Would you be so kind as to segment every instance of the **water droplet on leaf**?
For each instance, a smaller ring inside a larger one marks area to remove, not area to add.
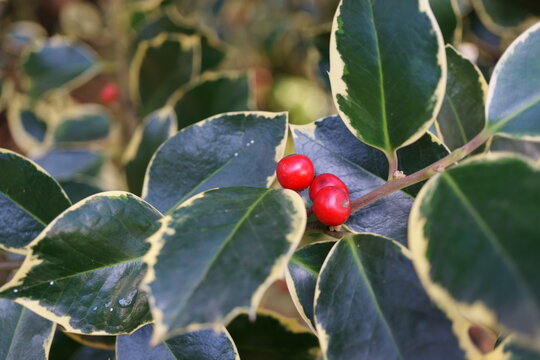
[[[121,307],[127,307],[131,305],[138,292],[138,290],[137,289],[133,289],[132,291],[128,293],[125,297],[119,299],[118,302]]]

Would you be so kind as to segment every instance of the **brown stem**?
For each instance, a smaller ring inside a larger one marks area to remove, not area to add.
[[[410,186],[427,179],[444,170],[458,161],[462,159],[486,142],[492,135],[491,131],[484,130],[468,143],[454,151],[446,157],[423,169],[403,178],[393,180],[386,183],[380,187],[372,191],[357,199],[352,201],[352,213],[353,213],[374,202],[394,192]]]
[[[394,179],[395,175],[398,170],[398,159],[397,154],[395,151],[392,153],[384,153],[386,154],[389,166],[388,179],[388,181],[392,181]]]

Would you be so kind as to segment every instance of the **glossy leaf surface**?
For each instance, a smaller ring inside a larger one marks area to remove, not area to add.
[[[225,329],[219,331],[215,331],[211,329],[188,333],[165,341],[154,347],[150,347],[150,343],[152,332],[152,325],[147,325],[131,335],[125,335],[118,337],[116,355],[116,360],[217,360],[239,360],[234,343]]]
[[[306,211],[301,196],[290,190],[279,190],[235,187],[211,190],[195,196],[173,210],[162,222],[161,228],[150,240],[152,248],[144,260],[150,267],[145,283],[151,294],[152,313],[156,323],[154,340],[164,340],[183,332],[197,330],[203,325],[227,324],[239,309],[255,310],[265,290],[281,276],[305,229]]]
[[[19,360],[23,359],[44,360],[48,358],[49,351],[56,326],[51,322],[39,316],[17,304],[7,300],[0,300],[0,327],[1,331],[0,342],[0,359],[5,360]]]
[[[111,123],[110,116],[106,109],[97,105],[80,105],[63,115],[62,121],[55,130],[53,136],[55,142],[59,143],[80,142],[98,140],[104,139],[109,135]]]
[[[317,286],[315,302],[315,314],[317,329],[323,350],[328,360],[349,359],[366,360],[375,359],[430,360],[435,359],[446,360],[456,360],[466,358],[452,331],[452,324],[432,303],[423,289],[405,249],[390,240],[369,234],[365,234],[344,238],[333,248],[321,270]]]
[[[270,185],[274,178],[276,164],[283,155],[285,148],[285,140],[287,128],[287,116],[283,113],[249,112],[222,114],[186,128],[170,139],[160,148],[150,163],[143,190],[143,197],[159,210],[165,212],[193,195],[212,188],[228,186],[245,186],[266,187]]]
[[[338,8],[333,25],[330,50],[330,78],[334,100],[342,118],[354,134],[365,143],[391,154],[397,149],[418,139],[430,126],[443,99],[446,76],[443,39],[427,1],[409,0],[376,1],[368,0],[342,0]]]
[[[457,307],[473,321],[493,328],[513,331],[527,341],[538,344],[540,337],[540,281],[537,275],[536,266],[540,261],[540,248],[537,211],[540,200],[540,170],[524,158],[513,155],[494,155],[488,156],[478,156],[448,170],[434,178],[425,186],[418,198],[410,218],[409,239],[416,267],[425,286],[436,301],[446,310]]]
[[[0,289],[0,297],[11,299],[31,309],[42,316],[61,325],[69,332],[100,335],[113,335],[131,332],[151,320],[146,295],[137,289],[145,273],[145,267],[141,259],[150,246],[144,241],[159,228],[157,221],[161,216],[157,211],[140,199],[128,193],[110,192],[93,196],[73,206],[54,220],[31,245],[30,253],[11,281]]]
[[[487,84],[483,76],[477,67],[459,53],[452,46],[447,46],[446,49],[448,68],[448,75],[446,92],[443,105],[437,119],[438,130],[444,143],[452,150],[456,149],[467,143],[483,130],[486,124],[485,115],[485,97],[487,93]]]
[[[0,149],[0,199],[0,247],[17,252],[25,252],[28,244],[43,230],[45,226],[64,210],[71,205],[66,195],[56,181],[40,167],[29,160],[11,151]]]
[[[491,130],[508,136],[521,138],[527,140],[540,140],[540,123],[537,119],[540,115],[540,88],[538,84],[540,80],[540,63],[538,59],[540,55],[540,24],[536,24],[512,43],[498,63],[492,76],[487,101],[487,121]]]

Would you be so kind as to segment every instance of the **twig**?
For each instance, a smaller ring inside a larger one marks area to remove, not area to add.
[[[337,239],[341,239],[349,233],[342,231],[334,231],[329,229],[329,227],[323,224],[318,221],[313,221],[315,222],[310,222],[307,224],[305,234],[318,233],[323,233]]]
[[[5,270],[9,270],[9,271],[17,269],[22,265],[22,261],[6,261],[4,262],[0,262],[0,271]]]
[[[357,199],[352,201],[352,213],[356,212],[368,205],[394,192],[410,186],[425,180],[444,170],[458,161],[464,158],[487,141],[492,136],[491,132],[486,129],[468,143],[453,152],[446,157],[425,168],[414,173],[408,176],[390,181],[378,188]]]

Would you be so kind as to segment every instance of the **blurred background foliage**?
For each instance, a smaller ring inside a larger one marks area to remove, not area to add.
[[[104,190],[128,190],[141,195],[146,167],[156,148],[178,130],[217,113],[244,110],[289,111],[291,123],[304,124],[336,112],[331,99],[328,78],[330,29],[338,0],[5,0],[0,0],[0,145],[30,157],[57,179],[74,202]],[[488,81],[496,63],[508,45],[522,32],[540,19],[540,2],[536,0],[429,0],[446,40],[480,68]],[[60,333],[56,336],[51,359],[95,359],[111,357],[110,345],[94,344],[92,348],[79,348],[85,340],[68,338]],[[295,311],[282,280],[267,293],[263,305],[289,316],[295,316]],[[497,137],[490,146],[525,153],[536,158],[540,157],[540,146]],[[18,258],[0,252],[0,259],[7,267]],[[108,98],[101,93],[107,85],[119,93]],[[0,267],[0,285],[10,273]]]

